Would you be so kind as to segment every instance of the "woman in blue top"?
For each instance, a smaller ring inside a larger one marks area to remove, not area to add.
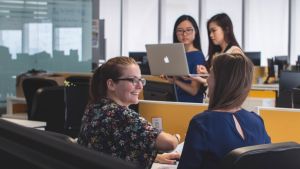
[[[241,147],[260,144],[270,143],[270,138],[265,129],[263,121],[256,113],[242,109],[241,106],[246,98],[251,87],[253,70],[253,64],[246,56],[239,54],[221,54],[216,56],[212,61],[212,65],[208,79],[208,89],[209,105],[207,110],[193,117],[193,118],[190,122],[181,157],[178,168],[181,169],[215,169],[220,168],[220,162],[223,157],[232,150]]]
[[[181,15],[175,23],[173,33],[173,43],[183,43],[185,47],[186,54],[187,60],[189,67],[190,74],[196,74],[197,65],[205,65],[205,59],[200,46],[200,40],[199,29],[195,20],[191,16],[187,15]],[[183,102],[194,102],[203,103],[203,95],[206,89],[201,87],[201,83],[194,81],[189,80],[179,77],[171,79],[168,80],[176,84],[176,89],[178,101]]]

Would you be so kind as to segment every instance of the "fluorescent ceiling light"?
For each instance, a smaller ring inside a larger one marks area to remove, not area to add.
[[[23,0],[17,1],[19,0],[4,0],[6,1],[2,1],[2,3],[6,3],[19,4],[24,4],[24,1]]]
[[[45,11],[34,11],[33,14],[38,15],[47,15],[47,12]]]
[[[25,4],[40,5],[47,5],[47,2],[33,1],[25,1]]]
[[[10,11],[8,10],[0,10],[0,13],[10,13]]]

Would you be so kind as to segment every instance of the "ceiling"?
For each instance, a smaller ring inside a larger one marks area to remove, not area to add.
[[[54,26],[63,27],[80,25],[84,22],[91,20],[92,16],[91,12],[92,10],[92,0],[0,0],[0,29],[18,29],[22,28],[24,24],[29,23],[53,23]]]

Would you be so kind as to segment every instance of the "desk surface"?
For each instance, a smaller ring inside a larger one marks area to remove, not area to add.
[[[254,90],[271,90],[278,91],[279,89],[279,85],[278,83],[276,84],[253,84],[251,89]]]
[[[0,119],[6,120],[13,123],[23,126],[31,128],[44,128],[46,126],[46,122],[37,121],[25,120],[20,119],[6,118],[2,118]]]
[[[165,164],[153,163],[152,167],[150,168],[153,169],[177,169],[178,164],[174,165]]]

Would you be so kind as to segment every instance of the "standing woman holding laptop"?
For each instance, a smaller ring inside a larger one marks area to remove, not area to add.
[[[201,49],[200,40],[199,29],[195,20],[191,16],[187,15],[181,15],[176,21],[174,26],[173,35],[173,43],[183,43],[185,48],[187,60],[189,68],[190,74],[197,74],[197,65],[205,65],[205,59]],[[205,87],[203,88],[199,82],[195,81],[186,79],[182,77],[175,77],[173,78],[166,78],[172,83],[176,84],[176,89],[178,101],[183,102],[190,102],[203,103],[203,96],[205,91]]]

